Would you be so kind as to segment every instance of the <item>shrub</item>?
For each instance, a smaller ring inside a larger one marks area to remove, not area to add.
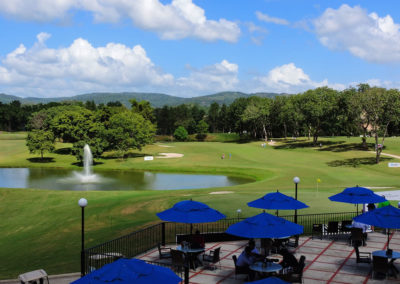
[[[183,141],[187,140],[188,136],[188,132],[187,131],[183,126],[179,126],[175,131],[174,134],[174,138],[178,141]]]

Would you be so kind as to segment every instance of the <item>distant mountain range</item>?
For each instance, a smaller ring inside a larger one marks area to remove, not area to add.
[[[240,92],[222,92],[210,95],[189,98],[185,98],[158,93],[146,93],[124,92],[122,93],[93,93],[78,95],[70,97],[46,98],[29,97],[25,98],[4,94],[0,94],[0,102],[5,103],[9,103],[15,100],[19,100],[23,104],[31,104],[55,102],[70,101],[80,101],[84,102],[89,101],[94,101],[96,104],[112,102],[118,101],[127,106],[131,106],[129,100],[133,98],[139,101],[146,100],[150,102],[153,107],[161,107],[165,105],[173,106],[181,104],[197,104],[200,106],[208,106],[215,101],[216,103],[229,105],[236,99],[242,97],[258,96],[263,97],[273,97],[287,94],[271,93],[260,93],[248,94]]]

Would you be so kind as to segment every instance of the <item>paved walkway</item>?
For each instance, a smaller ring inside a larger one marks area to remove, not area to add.
[[[384,280],[380,280],[370,279],[371,264],[361,263],[357,264],[354,248],[348,245],[348,236],[344,236],[335,241],[327,238],[322,240],[309,237],[301,237],[299,241],[299,246],[295,251],[297,259],[302,255],[306,255],[306,264],[303,277],[305,284],[318,284],[322,283],[343,284],[349,284],[400,283],[400,280],[392,277]],[[207,250],[221,246],[221,269],[213,270],[205,268],[200,268],[195,271],[190,270],[190,283],[198,284],[203,283],[243,283],[244,277],[241,275],[235,279],[234,267],[232,255],[239,255],[247,244],[245,241],[233,242],[207,243]],[[371,252],[377,250],[386,250],[386,244],[387,236],[380,233],[369,233],[367,246],[360,247],[360,251],[365,252]],[[400,252],[400,232],[396,232],[390,235],[390,248]],[[159,261],[158,256],[158,251],[154,249],[138,257],[145,260]],[[399,270],[400,262],[397,265]]]
[[[348,236],[344,236],[336,240],[327,238],[319,239],[308,237],[301,237],[299,241],[299,246],[295,250],[296,257],[298,258],[302,255],[306,256],[306,264],[303,277],[303,283],[308,284],[320,284],[324,283],[341,284],[371,284],[400,283],[400,279],[390,277],[384,280],[371,279],[371,265],[363,263],[357,264],[354,248],[348,245]],[[226,284],[243,283],[245,276],[241,275],[235,276],[233,260],[232,255],[239,255],[243,250],[247,243],[246,241],[237,241],[233,242],[229,242],[207,243],[206,249],[209,250],[221,247],[221,268],[214,270],[203,267],[197,269],[196,271],[190,269],[190,283],[199,284],[221,283]],[[386,250],[386,244],[387,236],[377,232],[375,233],[369,233],[368,238],[367,245],[359,248],[361,252],[371,252],[377,250]],[[79,273],[50,276],[50,284],[67,284],[79,278]],[[400,232],[395,232],[390,235],[390,248],[396,251],[400,251]],[[137,257],[144,260],[159,261],[158,249],[153,249]],[[18,280],[2,280],[0,284],[13,284],[19,283]],[[400,271],[400,259],[395,264]]]

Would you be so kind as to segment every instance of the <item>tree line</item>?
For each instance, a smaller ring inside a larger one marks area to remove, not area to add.
[[[189,133],[196,131],[193,127],[199,119],[203,119],[208,123],[210,132],[233,132],[249,136],[256,139],[268,139],[274,137],[292,137],[307,136],[316,145],[320,136],[349,136],[362,135],[363,146],[367,148],[366,137],[372,135],[375,139],[376,162],[379,162],[380,154],[383,148],[385,137],[389,135],[400,135],[400,92],[396,89],[390,89],[371,87],[367,84],[361,84],[354,88],[350,88],[342,91],[338,91],[325,87],[315,88],[299,94],[287,96],[278,96],[274,98],[263,98],[254,96],[247,98],[238,98],[229,106],[213,103],[207,111],[185,105],[174,107],[165,106],[155,110],[158,134],[172,134],[174,129],[179,126],[185,127]]]
[[[153,109],[148,102],[131,100],[132,106],[129,110],[119,102],[97,105],[93,102],[69,102],[44,104],[25,106],[16,101],[9,104],[0,104],[0,129],[9,131],[28,130],[32,141],[33,135],[57,139],[73,143],[73,152],[79,157],[84,142],[93,147],[95,155],[100,156],[104,151],[113,150],[123,155],[130,148],[139,148],[151,141],[151,136],[155,133],[162,135],[174,135],[179,140],[184,140],[188,134],[196,134],[199,140],[204,139],[207,132],[233,132],[256,139],[269,139],[273,137],[293,137],[306,136],[316,145],[320,136],[363,136],[362,144],[366,147],[366,137],[372,134],[375,138],[376,161],[378,162],[384,143],[385,136],[400,134],[400,94],[398,90],[372,87],[366,84],[361,84],[354,88],[338,91],[325,87],[312,89],[300,94],[270,98],[254,97],[239,98],[229,105],[213,103],[207,108],[191,105],[166,106]],[[140,125],[144,125],[147,130],[144,134]],[[44,133],[39,131],[50,131],[53,136]]]

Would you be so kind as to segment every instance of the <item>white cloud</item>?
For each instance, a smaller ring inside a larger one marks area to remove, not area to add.
[[[234,63],[231,63],[226,60],[223,60],[219,63],[198,69],[190,68],[190,75],[187,77],[182,77],[177,79],[177,87],[182,90],[190,90],[190,94],[202,92],[211,92],[228,91],[235,90],[239,82],[238,77],[238,65]]]
[[[45,0],[15,0],[11,1],[0,1],[0,13],[10,16],[27,20],[40,21],[44,22],[58,20],[63,20],[69,16],[68,13],[78,10],[88,11],[93,13],[95,21],[102,22],[116,22],[124,18],[130,18],[135,26],[147,30],[155,32],[163,39],[178,39],[190,37],[208,41],[224,40],[230,42],[236,42],[240,34],[240,29],[236,23],[222,18],[218,20],[211,20],[206,18],[204,9],[196,5],[190,0],[174,0],[169,4],[164,4],[157,0]]]
[[[188,67],[189,74],[176,79],[171,74],[163,72],[152,61],[147,55],[145,49],[138,44],[132,48],[118,43],[109,43],[104,46],[96,47],[86,40],[81,38],[76,38],[70,46],[56,49],[47,47],[45,41],[51,34],[41,33],[37,35],[37,42],[29,49],[22,44],[4,57],[0,64],[0,92],[25,97],[29,96],[48,97],[68,96],[91,92],[120,92],[125,91],[160,92],[186,96],[192,96],[220,91],[235,90],[239,82],[238,77],[238,65],[225,60],[215,64],[197,69]]]
[[[378,63],[400,62],[400,25],[394,22],[391,16],[380,17],[375,13],[368,14],[367,11],[359,6],[351,7],[345,4],[336,10],[331,8],[326,9],[320,17],[314,20],[315,31],[321,43],[330,49],[335,50],[347,50],[352,54],[365,60]]]
[[[248,22],[244,24],[247,27],[250,34],[250,38],[253,43],[257,45],[262,45],[263,41],[265,38],[265,36],[268,32],[268,30],[262,27],[256,25],[252,22]]]
[[[173,75],[161,72],[147,56],[143,47],[137,45],[132,48],[116,43],[109,43],[105,46],[99,47],[93,47],[87,40],[80,38],[76,39],[69,47],[56,49],[46,48],[45,41],[50,35],[41,32],[37,37],[38,41],[32,48],[28,49],[22,44],[13,51],[5,56],[0,65],[0,83],[4,92],[25,96],[55,96],[74,95],[82,92],[127,90],[172,85],[174,81]]]
[[[327,79],[320,82],[313,81],[300,67],[296,67],[294,63],[284,64],[285,65],[278,66],[270,70],[267,75],[255,78],[255,80],[259,85],[256,91],[268,90],[270,92],[296,93],[323,86],[327,86],[331,87],[335,89],[344,89],[346,86],[339,84],[329,84]]]
[[[245,80],[239,80],[239,65],[224,59],[217,63],[198,68],[188,67],[188,74],[175,79],[173,75],[163,71],[148,57],[144,48],[139,45],[129,47],[119,43],[109,43],[104,46],[95,47],[85,39],[79,38],[73,41],[69,46],[61,48],[47,48],[45,40],[51,36],[46,33],[40,33],[37,37],[37,42],[31,47],[26,47],[21,44],[11,52],[5,55],[0,63],[0,92],[24,97],[28,96],[51,97],[68,96],[92,92],[116,92],[129,91],[166,93],[188,97],[214,93],[219,91],[268,92],[277,92],[296,93],[322,86],[327,86],[340,90],[347,87],[342,84],[331,84],[325,79],[320,82],[313,80],[300,68],[291,63],[278,66],[272,69],[265,75]],[[375,79],[366,82],[371,84],[388,88],[399,87],[397,83]]]
[[[256,11],[256,15],[259,20],[262,21],[269,23],[272,23],[280,25],[288,25],[291,23],[285,19],[280,18],[272,17],[268,15],[258,11]]]

